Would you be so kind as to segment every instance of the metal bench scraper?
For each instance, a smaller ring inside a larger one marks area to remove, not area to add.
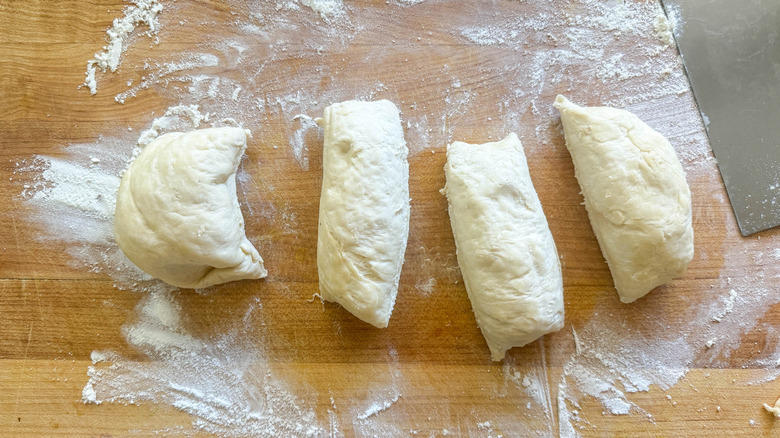
[[[677,18],[675,36],[692,89],[741,232],[745,236],[780,225],[780,0],[661,0],[667,15]]]

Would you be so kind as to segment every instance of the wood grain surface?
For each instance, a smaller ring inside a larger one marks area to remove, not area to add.
[[[192,430],[190,415],[159,403],[86,405],[80,400],[93,350],[110,350],[141,361],[149,359],[126,344],[121,327],[133,319],[141,294],[117,289],[112,278],[75,265],[65,241],[41,238],[48,230],[30,218],[34,209],[20,195],[26,182],[17,172],[17,164],[37,154],[62,158],[65,144],[93,142],[102,134],[131,126],[138,132],[176,101],[152,88],[122,106],[112,99],[137,72],[128,67],[100,78],[97,96],[77,87],[83,82],[86,62],[104,43],[105,30],[126,4],[120,1],[0,1],[0,436],[129,436],[201,434]],[[308,138],[309,170],[303,170],[285,148],[270,146],[286,144],[289,121],[278,115],[263,121],[264,129],[254,135],[241,171],[252,177],[254,190],[241,195],[249,238],[257,243],[270,273],[268,280],[221,285],[207,295],[184,290],[178,295],[190,332],[201,337],[215,334],[257,297],[263,300],[266,354],[276,374],[315,392],[318,414],[330,409],[329,397],[361,399],[393,360],[412,393],[404,394],[392,408],[399,430],[437,436],[446,428],[461,436],[488,436],[488,432],[477,427],[480,411],[517,416],[519,422],[527,421],[522,390],[490,397],[506,384],[501,364],[493,364],[475,321],[458,271],[445,198],[437,191],[444,186],[444,143],[410,157],[412,209],[411,230],[397,303],[388,330],[373,330],[336,305],[310,300],[317,291],[316,248],[317,217],[321,174],[321,139]],[[551,144],[535,145],[536,119],[525,114],[515,127],[526,145],[532,175],[563,262],[567,326],[562,331],[508,354],[516,365],[543,363],[554,395],[564,365],[574,349],[571,327],[583,327],[601,314],[624,312],[628,326],[655,317],[661,325],[689,318],[726,276],[749,278],[758,271],[769,270],[778,262],[750,256],[755,250],[770,253],[778,246],[776,229],[743,239],[739,234],[714,162],[688,178],[693,195],[696,256],[684,276],[626,308],[618,299],[585,212],[569,156],[558,128],[550,128]],[[585,398],[579,407],[583,436],[778,436],[780,429],[761,407],[780,396],[780,381],[754,385],[736,384],[764,374],[753,360],[776,342],[762,325],[743,334],[740,345],[719,361],[695,360],[686,376],[672,388],[632,393],[631,400],[653,416],[650,422],[644,414],[608,415],[596,399]],[[475,47],[448,35],[437,25],[460,15],[480,14],[478,2],[443,2],[430,13],[387,22],[387,33],[407,35],[411,45],[396,49],[388,42],[357,35],[342,53],[323,54],[321,60],[344,90],[359,89],[366,75],[387,85],[376,97],[402,102],[425,102],[432,113],[442,114],[444,105],[436,85],[424,81],[427,66],[446,64],[461,72],[462,87],[478,91],[481,99],[497,102],[508,90],[493,87],[490,66],[503,54],[493,47]],[[475,105],[450,122],[455,139],[481,143],[502,129],[493,105]],[[123,66],[141,65],[146,58],[186,50],[201,39],[198,29],[183,26],[156,45],[139,37],[123,59]],[[177,12],[182,18],[212,16],[217,24],[230,13],[220,1],[177,1]],[[280,71],[258,83],[270,95],[295,86],[287,81],[285,71],[305,67],[290,59],[273,66]],[[295,214],[296,232],[287,232],[266,216],[250,214],[246,205]],[[646,122],[659,129],[696,111],[689,92],[682,110]],[[383,63],[349,65],[349,59],[365,60],[372,51],[383,52]],[[780,308],[773,306],[760,316],[762,323],[778,325]],[[419,294],[414,285],[431,277],[436,281],[432,294]],[[342,413],[341,424],[347,437],[354,435],[353,419]],[[419,28],[432,32],[421,47],[412,44]],[[511,10],[517,2],[489,2],[493,11]],[[351,7],[383,9],[385,2],[359,2]],[[550,102],[562,90],[548,90],[536,100]],[[262,54],[269,47],[259,42],[248,50]],[[558,418],[553,415],[546,431],[558,431]],[[512,428],[490,432],[514,437]],[[402,78],[411,69],[418,81]],[[771,279],[758,279],[773,292]],[[565,8],[577,8],[576,3],[560,2]],[[675,147],[683,147],[680,139],[670,138]]]

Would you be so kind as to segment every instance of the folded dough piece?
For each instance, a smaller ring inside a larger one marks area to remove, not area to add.
[[[540,203],[532,183],[522,145],[516,134],[512,133],[502,141],[475,145],[456,141],[447,147],[446,180],[445,191],[449,204],[449,213],[455,240],[458,260],[465,284],[477,321],[495,361],[503,359],[508,349],[530,343],[544,334],[556,331],[564,326],[563,286],[561,268],[555,244]]]
[[[605,107],[579,107],[562,96],[557,96],[554,106],[560,111],[566,142],[574,163],[576,177],[580,185],[591,224],[609,268],[621,301],[629,303],[643,296],[653,289],[681,275],[686,269],[693,256],[693,236],[691,210],[691,196],[682,167],[670,143],[659,133],[652,129],[634,115],[624,110]]]
[[[320,291],[323,299],[337,302],[360,319],[380,328],[387,326],[396,298],[409,229],[410,203],[408,185],[409,172],[407,158],[408,152],[404,139],[398,110],[394,104],[386,100],[372,102],[349,101],[332,105],[325,109],[323,118],[316,121],[324,127],[323,178],[320,204],[317,255]]]
[[[224,127],[162,135],[144,148],[123,176],[118,192],[114,223],[115,239],[126,256],[140,268],[149,274],[177,287],[200,288],[235,280],[263,278],[267,275],[261,256],[245,236],[244,221],[237,199],[235,174],[245,149],[249,131],[230,127]]]

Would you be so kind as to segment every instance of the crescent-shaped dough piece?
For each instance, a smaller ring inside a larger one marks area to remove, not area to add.
[[[357,317],[379,328],[387,327],[396,297],[409,229],[410,204],[408,184],[409,171],[407,159],[408,151],[404,139],[398,110],[394,104],[386,100],[372,102],[349,101],[332,105],[325,109],[323,118],[317,121],[324,127],[323,178],[320,203],[317,254],[320,292],[324,300],[337,302]]]
[[[570,152],[591,224],[612,275],[616,289],[622,302],[629,303],[643,296],[656,287],[670,281],[683,273],[692,259],[694,251],[690,192],[683,169],[670,142],[628,111],[606,107],[581,107],[572,103],[562,96],[558,96],[554,105],[560,111],[567,147]]]
[[[145,272],[177,287],[200,288],[235,280],[263,278],[267,275],[262,258],[245,235],[244,222],[237,198],[235,174],[245,149],[249,130],[229,127],[223,127],[163,135],[147,145],[124,174],[118,192],[114,223],[115,239],[126,256]]]
[[[512,133],[501,141],[478,145],[456,142],[448,146],[447,152],[445,192],[449,203],[449,213],[456,245],[457,258],[477,322],[486,340],[494,362],[503,359],[507,350],[513,347],[525,345],[548,333],[556,331],[564,326],[563,286],[560,262],[554,241],[531,179],[522,145],[516,134]]]

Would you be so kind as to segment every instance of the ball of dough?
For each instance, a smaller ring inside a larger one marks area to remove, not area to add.
[[[236,172],[245,149],[249,131],[231,127],[221,127],[182,133],[171,133],[160,136],[145,148],[126,171],[119,186],[114,223],[115,239],[126,256],[142,270],[174,286],[188,288],[202,288],[234,280],[264,278],[267,274],[262,259],[245,235],[244,222],[236,194]]]
[[[605,107],[581,107],[572,103],[562,96],[558,96],[554,105],[560,111],[566,142],[575,166],[575,174],[581,188],[585,204],[593,229],[610,270],[621,301],[629,303],[643,296],[653,289],[681,275],[686,269],[693,256],[693,241],[691,195],[682,167],[671,145],[660,133],[656,132],[634,115],[624,110]]]

